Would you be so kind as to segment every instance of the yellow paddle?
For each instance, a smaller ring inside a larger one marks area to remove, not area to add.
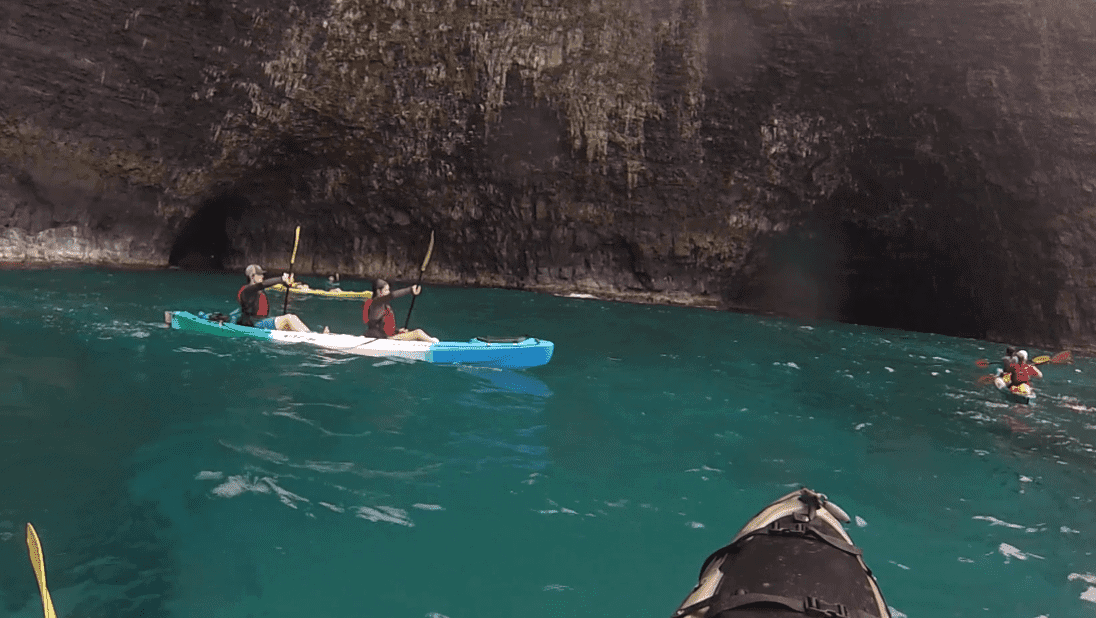
[[[1061,364],[1072,363],[1072,356],[1070,351],[1064,351],[1057,354],[1052,357],[1048,355],[1042,355],[1031,359],[1032,364],[1037,365],[1048,363]],[[992,383],[996,375],[984,375],[979,378],[979,383],[986,384]],[[988,366],[988,361],[983,361],[987,364],[981,366]],[[976,362],[982,364],[983,359]]]
[[[294,261],[299,242],[300,226],[296,226],[295,237],[293,250],[291,256],[290,268],[289,269],[290,281],[292,281]],[[292,284],[291,282],[286,284],[286,288],[283,306],[283,315],[287,313],[288,305],[288,301],[290,290]]]
[[[1047,363],[1062,364],[1072,363],[1072,356],[1070,351],[1063,351],[1053,356],[1043,355],[1031,359],[1032,364],[1038,365]],[[978,366],[984,368],[989,366],[989,361],[986,359],[979,359],[974,362]]]
[[[30,560],[36,577],[43,603],[44,618],[56,618],[56,614],[46,582],[44,560],[40,542],[37,534],[33,526],[28,521],[26,529],[26,539]]]
[[[429,262],[434,246],[434,232],[432,229],[428,249],[428,250],[421,266],[417,285],[421,285],[423,279],[423,275]],[[404,329],[408,328],[410,316],[414,306],[417,295],[413,295],[411,303],[405,321]]]

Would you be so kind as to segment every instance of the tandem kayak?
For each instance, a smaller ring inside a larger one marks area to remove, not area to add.
[[[500,339],[481,337],[466,342],[444,341],[437,343],[383,339],[345,334],[306,333],[293,331],[269,330],[238,325],[231,322],[207,319],[206,314],[196,314],[184,311],[167,311],[164,319],[174,329],[228,337],[242,337],[286,343],[304,343],[326,349],[364,356],[398,358],[432,363],[515,369],[534,367],[547,364],[555,351],[553,342],[531,337],[520,337]]]
[[[671,618],[786,618],[809,616],[838,616],[852,618],[890,618],[891,614],[874,577],[862,559],[862,550],[855,546],[841,524],[850,518],[822,494],[804,488],[776,500],[747,523],[728,545],[716,551],[704,562],[697,585]]]
[[[291,294],[312,295],[331,298],[362,300],[372,298],[372,291],[361,291],[328,290],[313,288],[298,283],[294,283],[290,290]],[[274,291],[284,291],[286,287],[282,284],[277,284],[267,289]]]

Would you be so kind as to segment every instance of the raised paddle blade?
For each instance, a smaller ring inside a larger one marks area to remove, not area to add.
[[[33,526],[28,522],[26,528],[26,541],[28,548],[29,557],[37,580],[43,605],[44,618],[56,618],[56,614],[46,582],[45,573],[44,559],[39,538]]]
[[[1037,365],[1040,364],[1044,364],[1048,362],[1056,364],[1066,364],[1072,362],[1071,352],[1067,351],[1060,352],[1052,357],[1045,355],[1039,356],[1032,359],[1032,363]]]
[[[431,257],[434,244],[434,231],[432,230],[427,252],[421,267],[420,269],[420,273],[424,273]],[[421,276],[420,278],[420,284],[421,282]]]
[[[980,359],[975,361],[976,366],[983,368],[988,367],[989,363],[987,359]]]
[[[291,256],[291,270],[292,272],[292,267],[295,261],[295,257],[299,243],[300,230],[300,226],[296,226],[295,235],[294,247]]]
[[[420,269],[420,275],[418,279],[418,284],[421,284],[424,273],[431,257],[434,244],[434,231],[432,230],[427,252],[425,256],[424,260]],[[404,329],[407,329],[409,325],[410,316],[414,306],[417,295],[413,295],[405,321]]]
[[[296,226],[294,244],[291,256],[289,275],[290,283],[286,284],[283,305],[283,315],[288,312],[288,300],[293,279],[293,269],[295,261],[295,257],[299,243],[300,229],[300,225]]]

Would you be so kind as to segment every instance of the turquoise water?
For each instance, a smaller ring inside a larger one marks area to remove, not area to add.
[[[702,562],[766,503],[803,484],[826,493],[855,519],[849,529],[897,616],[1091,617],[1096,610],[1096,514],[1092,479],[1096,466],[1096,366],[1089,360],[1043,367],[1046,378],[1034,407],[1011,405],[978,381],[975,359],[999,357],[1001,345],[938,336],[677,308],[630,305],[499,290],[428,287],[416,303],[411,322],[444,339],[528,333],[557,343],[551,364],[521,372],[479,371],[358,357],[256,341],[220,339],[166,329],[162,312],[171,309],[229,311],[242,276],[88,270],[0,271],[0,616],[41,616],[41,606],[23,540],[24,522],[34,522],[44,546],[50,588],[61,616],[394,616],[459,618],[670,615],[695,583]],[[309,298],[290,305],[309,325],[356,333],[361,327],[359,302]],[[401,324],[409,299],[400,299],[396,308]]]

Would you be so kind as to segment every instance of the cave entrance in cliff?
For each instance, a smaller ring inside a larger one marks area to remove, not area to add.
[[[908,231],[887,235],[850,226],[845,231],[846,247],[843,266],[844,292],[840,310],[840,320],[864,325],[979,339],[986,337],[985,303],[962,277],[966,269],[964,258],[921,231]]]
[[[183,226],[176,239],[169,255],[169,265],[187,270],[204,271],[222,271],[231,248],[228,227],[230,219],[238,219],[249,204],[246,198],[233,195],[221,195],[205,201]]]

